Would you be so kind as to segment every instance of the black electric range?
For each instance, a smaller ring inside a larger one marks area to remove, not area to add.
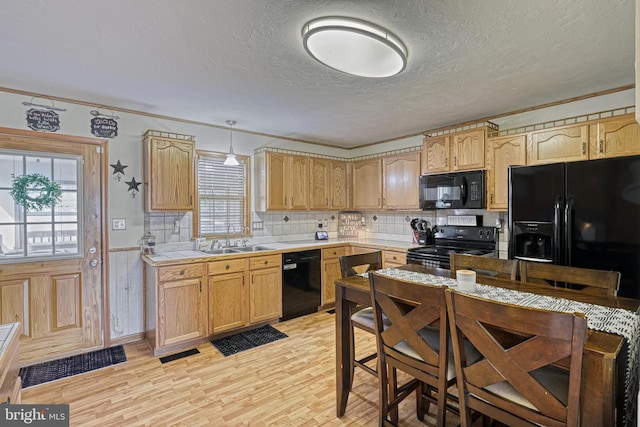
[[[407,264],[419,264],[430,267],[443,268],[450,269],[450,253],[456,253],[492,257],[498,257],[497,243],[498,239],[498,230],[494,227],[470,226],[435,226],[433,230],[433,243],[425,246],[409,249],[407,253]]]

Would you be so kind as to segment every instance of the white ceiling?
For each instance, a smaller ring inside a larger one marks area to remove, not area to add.
[[[346,148],[420,133],[429,130],[623,86],[634,83],[634,0],[425,0],[188,0],[0,0],[0,86],[222,126],[227,118],[239,121],[235,128]],[[382,80],[350,76],[325,67],[306,54],[301,42],[301,26],[315,17],[339,14],[363,19],[387,28],[403,40],[409,51],[408,67],[402,74]]]

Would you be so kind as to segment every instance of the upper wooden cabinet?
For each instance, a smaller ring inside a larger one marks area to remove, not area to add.
[[[349,207],[348,190],[348,166],[347,162],[341,161],[330,161],[330,197],[329,201],[330,205],[330,209],[345,209]]]
[[[508,208],[508,167],[514,165],[526,165],[526,142],[527,138],[526,134],[508,136],[492,138],[488,139],[487,146],[487,193],[488,197],[487,208],[490,210],[502,210],[506,211]]]
[[[487,138],[488,126],[483,126],[475,129],[457,132],[452,133],[435,137],[424,137],[423,144],[422,166],[421,173],[425,174],[444,173],[454,171],[485,169],[485,142]]]
[[[634,114],[626,114],[624,115],[600,120],[591,127],[590,132],[590,159],[615,157],[640,154],[640,127],[636,121]]]
[[[417,151],[409,153],[390,156],[383,158],[383,207],[386,209],[419,209],[419,189],[420,163],[421,153]]]
[[[329,202],[331,188],[330,177],[330,160],[311,157],[310,162],[310,190],[309,205],[310,209],[328,209],[330,205],[330,200]]]
[[[260,211],[271,210],[306,210],[309,205],[309,157],[275,152],[264,152],[256,154],[256,210]]]
[[[444,136],[432,137],[425,137],[423,143],[422,158],[422,163],[421,174],[427,174],[449,172],[450,168],[449,164],[450,154],[450,135],[442,135]]]
[[[451,151],[453,158],[453,164],[450,166],[452,171],[472,170],[485,168],[485,142],[487,134],[486,126],[481,128],[462,132],[458,132],[451,135]]]
[[[382,158],[374,158],[372,159],[361,160],[353,163],[352,184],[352,192],[353,208],[363,210],[382,209]]]
[[[194,207],[195,179],[195,142],[192,137],[150,130],[145,133],[144,142],[145,180],[144,184],[146,193],[145,202],[145,208],[146,212],[161,211],[192,211]]]
[[[548,163],[572,161],[589,160],[588,146],[589,140],[589,125],[585,123],[556,127],[542,130],[530,132],[527,147],[527,164],[531,165]]]

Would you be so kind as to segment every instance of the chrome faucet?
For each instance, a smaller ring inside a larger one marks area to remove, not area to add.
[[[231,246],[230,237],[230,228],[233,227],[234,231],[234,233],[237,233],[237,229],[235,225],[236,224],[228,224],[227,227],[227,231],[225,247],[229,247]]]

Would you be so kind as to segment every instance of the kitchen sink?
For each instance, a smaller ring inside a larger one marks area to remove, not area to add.
[[[212,255],[228,254],[249,252],[262,251],[267,250],[271,250],[271,248],[257,245],[253,246],[241,247],[227,247],[223,248],[211,249],[205,251],[201,251],[201,252]]]
[[[234,247],[233,250],[239,252],[250,252],[259,251],[270,250],[272,249],[267,247],[256,245],[255,246],[239,247]]]
[[[213,255],[226,254],[238,253],[239,252],[234,249],[236,248],[221,248],[217,249],[210,249],[205,251],[201,251],[204,253]]]

